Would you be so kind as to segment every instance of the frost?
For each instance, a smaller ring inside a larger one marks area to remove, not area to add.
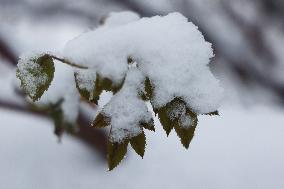
[[[166,16],[157,16],[149,18],[134,19],[130,19],[113,27],[107,24],[100,27],[93,31],[85,33],[66,44],[64,54],[67,58],[78,64],[87,66],[96,70],[100,74],[110,79],[115,83],[123,81],[124,78],[128,71],[128,58],[131,57],[137,64],[138,69],[147,77],[150,79],[154,88],[152,103],[156,109],[161,107],[176,97],[181,97],[192,110],[199,114],[214,111],[219,107],[222,97],[223,91],[218,82],[210,71],[208,64],[213,56],[213,52],[210,43],[206,42],[203,36],[196,26],[179,13],[172,13]],[[114,13],[109,19],[114,19],[115,15]],[[116,14],[120,16],[124,14]]]

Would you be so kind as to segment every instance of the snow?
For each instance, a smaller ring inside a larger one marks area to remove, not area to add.
[[[65,121],[69,123],[75,123],[77,119],[79,111],[80,97],[80,96],[76,88],[74,80],[74,69],[69,66],[67,66],[56,61],[55,62],[55,69],[54,78],[48,90],[46,91],[38,102],[35,103],[38,105],[44,105],[55,104],[59,102],[61,100],[63,100],[61,107],[64,117]]]
[[[143,90],[144,77],[140,71],[137,68],[133,68],[128,71],[123,88],[116,94],[113,97],[107,105],[103,108],[102,112],[107,116],[111,118],[111,123],[110,140],[113,142],[121,142],[125,139],[134,137],[142,133],[142,129],[139,123],[147,123],[151,120],[152,116],[147,107],[144,101],[140,99],[138,95],[137,90]]]
[[[256,107],[246,111],[234,104],[220,109],[221,117],[200,116],[196,134],[188,150],[182,148],[178,138],[173,131],[167,139],[161,125],[157,121],[156,133],[146,131],[147,143],[146,153],[142,161],[129,146],[126,160],[112,172],[108,172],[106,164],[100,159],[98,154],[79,141],[69,136],[64,137],[61,144],[57,144],[57,140],[52,131],[52,123],[46,120],[23,114],[0,110],[1,131],[0,136],[0,188],[16,189],[20,188],[63,189],[76,189],[103,188],[107,189],[120,188],[128,189],[133,188],[140,189],[144,188],[155,189],[159,188],[200,189],[204,188],[217,189],[229,188],[234,189],[249,189],[253,188],[264,189],[270,188],[277,189],[282,189],[284,185],[283,177],[284,171],[284,163],[283,142],[284,144],[283,110],[266,107]]]
[[[210,43],[206,42],[203,36],[196,26],[179,13],[172,13],[165,16],[156,16],[149,18],[142,18],[136,21],[136,17],[130,13],[121,13],[110,15],[110,24],[107,19],[106,24],[92,31],[83,34],[67,43],[64,50],[64,54],[66,58],[77,64],[87,66],[96,70],[100,74],[116,83],[122,82],[128,71],[128,64],[127,59],[130,57],[137,62],[137,67],[145,76],[149,77],[154,87],[154,97],[151,103],[157,108],[161,107],[176,97],[182,97],[190,108],[197,113],[206,113],[214,111],[218,109],[223,96],[223,91],[218,82],[212,74],[208,66],[208,64],[213,56],[213,52]],[[117,24],[112,23],[116,16],[124,18]]]

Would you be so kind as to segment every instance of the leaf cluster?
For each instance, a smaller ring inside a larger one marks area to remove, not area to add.
[[[183,146],[188,149],[191,141],[192,141],[198,122],[198,116],[185,102],[181,97],[176,97],[170,101],[165,106],[156,108],[152,105],[155,113],[158,117],[163,128],[168,136],[173,129],[175,130]],[[26,74],[22,74],[20,69],[17,70],[17,76],[21,81],[21,86],[33,101],[38,100],[48,88],[53,79],[55,71],[53,57],[47,53],[36,58],[31,59],[32,63],[37,64],[40,69],[36,70],[30,69],[24,70]],[[129,143],[136,153],[143,158],[144,156],[146,144],[146,137],[143,129],[147,129],[153,131],[155,131],[154,121],[153,118],[148,122],[141,120],[138,125],[141,129],[141,133],[135,136],[126,138],[122,141],[118,142],[113,142],[109,136],[108,147],[108,162],[109,170],[114,169],[121,161],[124,158],[127,151],[127,147]],[[81,85],[82,79],[78,79],[80,75],[78,74],[84,74],[84,72],[74,72],[74,78],[78,91],[81,95],[84,98],[92,103],[97,103],[101,94],[104,90],[113,92],[113,94],[117,93],[122,87],[125,81],[118,83],[98,73],[96,73],[95,81],[91,81],[93,86],[93,91],[89,91]],[[51,117],[53,118],[55,126],[55,134],[60,137],[66,128],[75,128],[73,127],[65,127],[69,124],[65,122],[61,106],[61,102],[49,106],[48,110]],[[149,101],[152,103],[155,92],[155,87],[149,77],[145,77],[144,84],[144,90],[140,91],[137,91],[138,96],[145,101]],[[110,126],[110,136],[113,132],[111,123],[112,117],[109,117],[102,112],[99,112],[91,125],[97,128],[103,128]],[[32,77],[36,78],[41,76],[43,74],[47,75],[48,79],[44,83],[40,83],[36,88],[36,93],[30,93],[27,86],[29,85],[27,77]],[[219,115],[217,111],[206,114],[209,115]],[[67,62],[70,65],[76,65],[77,64]],[[132,62],[132,59],[128,59],[128,62]]]

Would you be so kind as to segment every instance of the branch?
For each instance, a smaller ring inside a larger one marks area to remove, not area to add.
[[[17,63],[18,59],[16,55],[5,41],[0,37],[0,55],[4,56],[2,57],[4,58],[10,63],[13,65],[17,65]]]
[[[84,66],[78,65],[69,61],[65,59],[60,58],[53,55],[49,55],[54,59],[57,60],[63,63],[76,68],[84,69],[88,69],[88,67]]]
[[[85,11],[80,8],[81,7],[73,6],[67,6],[71,4],[69,4],[65,1],[58,1],[50,3],[48,3],[44,5],[33,2],[31,2],[23,0],[9,0],[8,3],[4,1],[0,1],[0,6],[2,6],[8,8],[12,7],[18,9],[18,14],[24,13],[24,14],[32,16],[30,17],[32,18],[36,18],[36,19],[44,17],[57,17],[59,18],[63,16],[76,17],[83,18],[87,20],[93,24],[98,22],[99,20],[99,16],[98,14],[97,16],[95,11]]]

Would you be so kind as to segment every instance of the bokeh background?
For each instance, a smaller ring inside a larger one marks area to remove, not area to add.
[[[197,189],[243,188],[267,188],[280,189],[284,188],[284,78],[284,1],[280,0],[145,0],[48,0],[0,0],[0,165],[0,188],[21,189],[41,188],[46,189],[132,188],[193,188]],[[79,117],[80,131],[75,134],[65,134],[60,144],[53,132],[53,123],[44,113],[29,108],[22,93],[18,90],[15,78],[15,67],[20,54],[34,50],[59,51],[63,49],[65,43],[83,32],[96,28],[102,18],[110,12],[132,10],[143,16],[163,15],[176,11],[180,12],[199,27],[206,39],[212,43],[216,55],[210,66],[216,77],[219,78],[225,90],[225,99],[220,111],[221,117],[200,116],[199,127],[188,151],[183,148],[174,132],[167,138],[156,119],[156,133],[147,132],[147,144],[146,155],[142,161],[130,148],[126,158],[113,172],[108,172],[105,158],[106,148],[106,132],[89,128],[89,123],[98,107],[87,108],[82,106]]]

